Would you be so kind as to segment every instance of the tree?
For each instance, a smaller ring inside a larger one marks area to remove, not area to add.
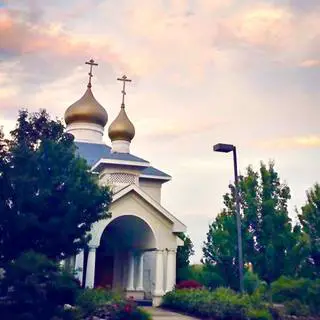
[[[176,268],[177,282],[181,281],[182,280],[187,280],[184,278],[188,278],[189,272],[188,268],[190,264],[190,257],[195,254],[194,253],[194,247],[192,242],[189,236],[183,233],[181,233],[177,236],[184,242],[183,246],[179,246],[177,250],[176,261]]]
[[[308,254],[304,261],[304,265],[308,272],[302,275],[308,276],[314,278],[320,278],[320,184],[316,183],[307,193],[307,199],[306,204],[301,208],[302,212],[298,216],[299,220],[301,224],[304,236],[304,240],[306,241],[308,249]]]
[[[281,275],[288,273],[290,263],[289,256],[296,244],[296,238],[292,229],[291,221],[288,215],[287,203],[290,198],[290,188],[285,184],[280,182],[280,178],[274,168],[274,163],[270,162],[267,166],[262,162],[258,173],[250,165],[247,169],[246,175],[240,177],[239,189],[241,205],[243,246],[244,258],[245,262],[251,262],[254,270],[263,280],[270,282],[276,279]],[[225,209],[220,213],[210,227],[203,249],[205,263],[213,265],[220,271],[227,283],[234,287],[234,278],[238,273],[235,208],[235,190],[234,185],[229,185],[230,191],[224,197]]]
[[[47,255],[50,259],[59,260],[74,254],[86,245],[90,239],[89,232],[92,224],[98,220],[110,217],[108,210],[111,199],[111,195],[107,187],[98,186],[97,178],[90,170],[85,160],[76,155],[76,149],[71,135],[64,133],[64,126],[58,121],[53,121],[44,110],[39,113],[29,114],[25,109],[19,112],[16,129],[11,132],[11,139],[5,139],[2,133],[0,139],[0,264],[16,259],[22,252],[32,250]]]
[[[206,265],[206,269],[221,276],[225,283],[227,283],[232,289],[238,289],[238,266],[237,245],[236,222],[236,217],[233,211],[234,208],[230,208],[231,203],[229,195],[225,195],[224,199],[224,203],[226,207],[216,218],[214,222],[209,227],[209,231],[207,234],[207,238],[204,244],[203,251],[204,257],[203,261]]]

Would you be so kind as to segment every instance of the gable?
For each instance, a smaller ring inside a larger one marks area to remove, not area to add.
[[[130,195],[141,201],[145,206],[153,211],[157,215],[169,223],[172,227],[172,232],[176,233],[181,232],[186,232],[186,226],[179,220],[163,207],[156,201],[140,188],[135,185],[130,185],[116,192],[113,197],[113,203],[119,202],[122,199],[128,198],[128,195]]]

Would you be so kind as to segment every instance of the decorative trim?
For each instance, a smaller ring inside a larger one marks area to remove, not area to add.
[[[124,160],[110,159],[102,158],[91,167],[91,171],[97,170],[95,169],[102,164],[111,164],[128,166],[132,166],[146,168],[150,166],[150,163],[148,162]]]
[[[152,206],[158,211],[164,215],[167,219],[173,223],[173,228],[172,232],[184,232],[186,231],[186,227],[183,223],[164,208],[155,200],[140,188],[138,186],[134,185],[130,185],[122,189],[118,192],[114,194],[113,200],[112,202],[116,201],[131,191],[134,191],[139,195],[147,202]]]
[[[172,177],[171,176],[167,176],[151,175],[145,175],[143,174],[139,176],[139,178],[148,179],[161,180],[168,181],[172,180]]]

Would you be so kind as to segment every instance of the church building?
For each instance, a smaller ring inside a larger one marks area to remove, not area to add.
[[[119,113],[108,128],[108,134],[111,141],[111,146],[104,143],[103,137],[108,120],[108,113],[95,98],[92,92],[92,67],[96,64],[91,60],[85,64],[90,64],[89,81],[86,91],[82,97],[68,108],[65,113],[66,131],[74,136],[79,155],[86,159],[91,168],[99,177],[99,184],[108,185],[112,191],[113,199],[110,208],[111,218],[99,221],[92,226],[91,234],[92,238],[88,246],[88,250],[81,251],[75,258],[74,266],[77,277],[84,286],[89,288],[98,287],[104,287],[123,292],[137,300],[152,300],[154,306],[158,306],[164,293],[172,290],[175,284],[176,262],[177,247],[184,244],[176,234],[186,231],[186,226],[161,205],[161,193],[162,185],[172,179],[169,175],[152,166],[149,161],[145,160],[130,153],[130,145],[135,135],[135,128],[127,115],[125,105],[125,87],[127,82],[132,81],[125,76],[117,80],[123,81],[122,101]]]

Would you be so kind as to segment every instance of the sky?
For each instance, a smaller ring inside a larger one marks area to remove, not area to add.
[[[88,67],[83,63],[93,57],[100,65],[94,70],[93,89],[95,96],[108,112],[110,124],[119,111],[121,100],[121,84],[115,79],[125,73],[132,81],[127,87],[126,103],[128,116],[135,125],[136,135],[131,145],[131,153],[150,161],[152,165],[172,175],[173,180],[163,186],[162,202],[164,206],[185,223],[197,251],[192,262],[200,262],[201,248],[210,224],[223,207],[222,198],[233,178],[232,155],[213,153],[212,146],[219,142],[237,145],[240,172],[244,173],[249,164],[258,169],[260,161],[274,160],[282,181],[290,185],[292,197],[289,208],[291,217],[295,216],[295,207],[300,208],[305,200],[305,193],[316,181],[320,181],[320,89],[320,0],[45,0],[0,0],[0,123],[7,134],[14,126],[19,108],[26,108],[34,112],[44,107],[53,116],[62,119],[67,107],[80,98],[86,88]],[[106,134],[105,143],[111,144]]]

